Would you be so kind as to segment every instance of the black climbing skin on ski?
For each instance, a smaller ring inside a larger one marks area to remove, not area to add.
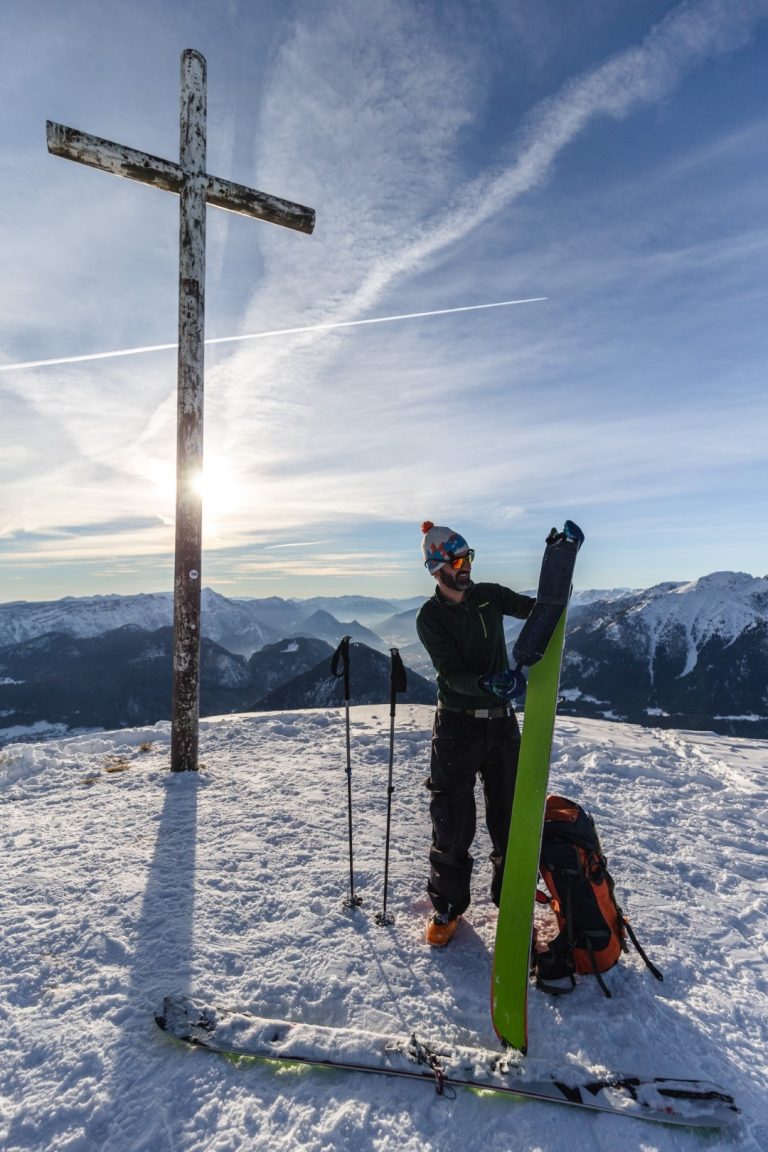
[[[167,996],[155,1018],[159,1027],[186,1045],[224,1055],[352,1072],[381,1074],[431,1083],[440,1095],[455,1096],[455,1088],[480,1088],[513,1097],[553,1103],[682,1126],[720,1128],[735,1122],[739,1113],[732,1096],[712,1082],[635,1076],[595,1078],[585,1072],[582,1082],[568,1083],[561,1077],[542,1075],[534,1080],[534,1071],[506,1050],[499,1052],[454,1045],[439,1046],[421,1041],[413,1034],[406,1038],[257,1017],[245,1012],[225,1011],[182,996]],[[569,1077],[577,1077],[579,1072],[569,1069]]]
[[[553,528],[547,538],[534,608],[524,624],[513,649],[513,659],[518,666],[532,666],[542,658],[563,612],[568,603],[577,553],[584,539],[581,529],[568,519],[562,532],[558,532]]]

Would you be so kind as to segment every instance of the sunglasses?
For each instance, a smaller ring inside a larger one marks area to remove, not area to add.
[[[447,564],[451,568],[457,571],[461,569],[465,561],[469,561],[470,566],[474,559],[475,553],[475,549],[469,549],[467,552],[455,557],[446,559],[443,563]],[[424,563],[427,566],[436,559],[434,557]]]
[[[472,563],[474,559],[475,553],[474,549],[469,549],[467,553],[454,557],[447,562],[450,567],[455,570],[459,570],[463,565],[464,561]]]

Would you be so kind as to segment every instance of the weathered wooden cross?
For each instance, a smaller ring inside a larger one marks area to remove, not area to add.
[[[202,495],[199,482],[203,463],[204,298],[206,203],[310,234],[315,226],[314,210],[206,174],[206,119],[207,109],[206,64],[201,53],[185,49],[181,58],[180,160],[178,164],[48,121],[47,142],[50,153],[178,194],[180,198],[177,462],[174,599],[174,641],[171,768],[175,771],[198,769],[202,516]]]

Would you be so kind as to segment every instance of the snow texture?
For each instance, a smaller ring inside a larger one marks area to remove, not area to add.
[[[2,935],[0,939],[0,1148],[46,1152],[230,1152],[237,1149],[404,1152],[534,1152],[694,1151],[762,1152],[768,1146],[767,837],[765,822],[766,742],[582,720],[557,723],[550,788],[582,802],[594,814],[623,905],[641,941],[666,976],[659,985],[632,954],[606,976],[614,998],[605,1001],[592,977],[582,977],[573,995],[557,1000],[531,990],[529,1062],[535,1065],[713,1079],[735,1094],[743,1115],[735,1129],[715,1135],[461,1091],[451,1100],[425,1084],[228,1060],[178,1045],[158,1031],[152,1019],[166,992],[185,992],[259,1015],[406,1035],[412,1030],[458,1044],[495,1047],[488,1000],[496,912],[488,900],[488,837],[478,832],[472,906],[449,948],[431,951],[421,940],[429,905],[425,893],[431,708],[400,705],[396,714],[389,908],[396,923],[376,925],[382,894],[390,717],[386,705],[350,709],[356,888],[365,903],[351,912],[342,906],[349,887],[344,709],[228,716],[202,722],[200,773],[169,773],[169,725],[7,746],[0,755]]]

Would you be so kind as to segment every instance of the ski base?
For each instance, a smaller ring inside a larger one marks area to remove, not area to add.
[[[528,1047],[528,993],[531,937],[543,823],[567,615],[576,558],[584,535],[571,521],[566,521],[563,533],[551,533],[547,539],[534,607],[513,647],[513,662],[530,667],[522,734],[494,951],[491,994],[491,1010],[495,1032],[501,1041],[525,1054]]]
[[[448,1086],[483,1090],[665,1123],[697,1127],[722,1128],[734,1122],[740,1114],[732,1096],[712,1082],[636,1076],[593,1077],[570,1069],[561,1075],[535,1078],[521,1065],[519,1054],[419,1041],[414,1034],[407,1038],[258,1017],[244,1012],[219,1009],[198,1002],[186,996],[166,996],[155,1020],[160,1028],[181,1042],[225,1055],[430,1081],[441,1095]]]

